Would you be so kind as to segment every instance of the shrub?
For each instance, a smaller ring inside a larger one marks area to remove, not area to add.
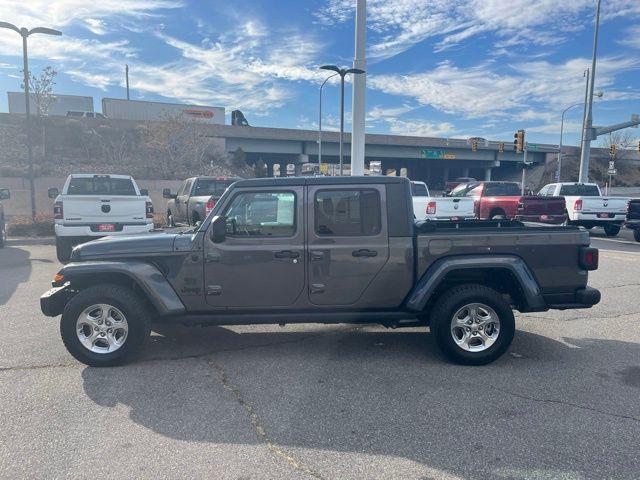
[[[55,234],[54,227],[54,220],[52,214],[38,214],[33,222],[30,216],[17,216],[12,218],[7,225],[7,234],[10,236],[28,236],[32,237],[41,236],[52,236]]]

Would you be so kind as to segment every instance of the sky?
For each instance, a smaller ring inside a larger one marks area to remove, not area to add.
[[[102,97],[125,98],[124,64],[130,65],[131,99],[202,104],[242,110],[252,126],[318,129],[318,89],[328,72],[318,70],[322,64],[353,64],[355,0],[0,0],[0,20],[29,28],[43,26],[61,29],[63,37],[35,36],[29,38],[30,68],[36,75],[49,64],[58,71],[55,93],[93,96],[97,111]],[[528,141],[556,144],[559,138],[561,110],[584,99],[584,71],[591,63],[595,0],[368,0],[366,132],[462,138],[478,136],[494,140],[511,140],[516,129],[526,129]],[[632,113],[640,113],[640,0],[603,0],[596,85],[605,95],[594,104],[594,124],[606,125],[629,120]],[[13,31],[0,29],[0,111],[7,111],[6,92],[20,90],[21,38]],[[325,87],[323,127],[338,129],[339,85],[331,79]],[[568,110],[565,121],[565,144],[579,143],[582,106]],[[350,127],[350,84],[346,90],[347,131]],[[630,132],[639,139],[640,129]]]

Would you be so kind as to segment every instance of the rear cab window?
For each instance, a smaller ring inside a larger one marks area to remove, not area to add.
[[[429,193],[427,188],[425,184],[420,182],[412,182],[411,184],[411,188],[412,196],[428,197]]]
[[[345,189],[335,190],[327,189],[317,191],[314,200],[314,231],[319,236],[375,236],[381,232],[381,204],[379,191],[373,189]]]
[[[521,190],[519,185],[515,183],[489,183],[485,185],[484,192],[484,196],[499,196],[521,196]]]
[[[95,177],[72,177],[70,181],[66,194],[69,195],[114,195],[133,196],[138,195],[132,180],[128,178],[114,178],[106,176],[97,176]]]
[[[572,196],[595,197],[599,197],[600,193],[599,189],[596,185],[592,185],[577,184],[573,185],[564,185],[561,187],[560,194],[562,196]]]

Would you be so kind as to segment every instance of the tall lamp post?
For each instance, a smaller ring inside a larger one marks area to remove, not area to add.
[[[335,65],[325,65],[319,68],[332,71],[333,71],[340,75],[341,79],[340,113],[340,128],[339,151],[339,166],[340,176],[343,176],[343,147],[344,125],[344,90],[345,76],[348,74],[361,74],[365,73],[364,70],[353,68],[348,69],[339,67]]]
[[[558,152],[557,164],[556,175],[556,182],[560,182],[561,174],[562,159],[563,139],[563,130],[565,114],[571,109],[584,104],[584,102],[573,104],[567,107],[562,111],[561,118],[561,124],[559,145]],[[603,92],[600,91],[595,94],[593,94],[599,98],[603,98]]]
[[[323,88],[329,79],[335,77],[339,73],[334,73],[325,79],[321,85],[319,91],[319,108],[318,131],[318,167],[320,168],[322,161],[322,98]]]
[[[28,53],[27,44],[27,38],[33,34],[42,34],[58,36],[62,35],[61,31],[43,27],[37,27],[30,30],[26,28],[20,28],[8,22],[0,22],[0,28],[4,28],[12,30],[21,35],[23,47],[23,80],[24,84],[25,104],[27,142],[28,167],[30,189],[32,221],[35,221],[36,209],[32,146],[30,118],[29,85]]]

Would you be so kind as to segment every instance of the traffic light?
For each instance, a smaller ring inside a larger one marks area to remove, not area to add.
[[[524,151],[525,139],[525,131],[523,130],[518,130],[514,135],[514,151],[517,153],[521,153]]]
[[[505,144],[504,142],[500,142],[499,145],[499,151],[500,153],[504,153],[505,149]]]
[[[475,139],[473,139],[472,142],[472,151],[475,152],[478,150],[478,141]]]
[[[613,145],[610,145],[609,153],[611,157],[615,157],[616,156],[617,148],[616,144],[611,144]]]

